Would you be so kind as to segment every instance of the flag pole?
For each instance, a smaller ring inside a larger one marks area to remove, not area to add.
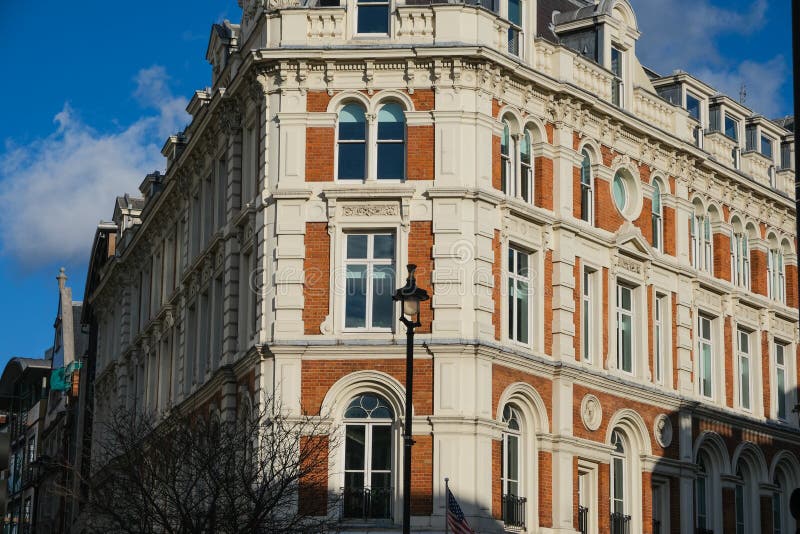
[[[444,529],[445,534],[448,534],[448,524],[449,502],[449,477],[444,477],[446,490],[445,495],[445,531]]]

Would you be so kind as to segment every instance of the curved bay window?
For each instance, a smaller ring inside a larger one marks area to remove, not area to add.
[[[347,519],[391,519],[393,495],[392,456],[392,428],[394,417],[393,410],[384,399],[374,394],[368,393],[357,396],[351,400],[344,414],[345,432],[345,443],[344,482],[342,500],[342,518]]]
[[[509,526],[525,526],[525,505],[526,499],[520,496],[521,484],[522,462],[521,434],[520,417],[518,411],[512,405],[505,405],[503,412],[503,423],[508,427],[503,431],[502,452],[502,517],[505,524]]]
[[[618,430],[613,430],[611,437],[611,446],[615,448],[611,458],[611,490],[610,494],[611,502],[611,520],[610,522],[612,534],[629,534],[631,516],[626,514],[628,506],[627,503],[626,472],[627,456],[624,439]]]
[[[591,174],[591,160],[588,152],[584,149],[582,153],[583,158],[581,166],[581,172],[580,176],[581,184],[581,219],[593,225],[593,182]]]
[[[365,110],[360,104],[348,103],[339,111],[338,124],[338,179],[357,179],[364,180],[366,176],[366,150],[367,126]]]
[[[403,179],[405,175],[405,120],[403,107],[396,103],[387,103],[380,108],[377,117],[378,121],[377,138],[377,179]]]

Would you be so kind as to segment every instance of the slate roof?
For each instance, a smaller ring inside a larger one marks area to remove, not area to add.
[[[539,0],[537,3],[537,35],[545,39],[554,43],[559,43],[560,41],[553,31],[553,13],[557,11],[556,19],[560,21],[561,17],[567,17],[574,13],[587,10],[594,12],[595,6],[593,3],[582,0]]]

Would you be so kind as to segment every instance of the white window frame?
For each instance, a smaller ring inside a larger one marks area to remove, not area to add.
[[[587,534],[596,534],[598,527],[598,510],[599,506],[598,489],[598,465],[593,462],[579,458],[578,461],[578,479],[576,482],[578,489],[578,505],[588,508],[587,519]]]
[[[525,128],[522,133],[521,140],[519,144],[519,163],[520,167],[519,176],[520,181],[519,188],[519,197],[527,203],[534,204],[534,188],[535,158],[533,148],[533,136],[529,128]],[[529,156],[530,160],[527,164],[523,162],[522,153],[522,145],[525,141],[526,136],[529,144]],[[527,185],[528,198],[525,197],[524,192]]]
[[[789,406],[789,400],[790,384],[793,382],[788,378],[792,375],[787,360],[787,352],[791,352],[791,345],[780,340],[775,339],[772,343],[772,355],[774,371],[773,378],[773,400],[775,408],[774,413],[775,419],[782,421],[787,422],[790,413]],[[781,402],[778,384],[778,375],[782,372],[783,376],[783,407],[784,413],[782,418],[780,415],[780,410]],[[780,353],[782,362],[780,364],[778,357]]]
[[[513,496],[520,497],[525,497],[524,492],[524,482],[525,464],[523,456],[524,452],[521,420],[522,416],[519,410],[511,404],[506,405],[512,412],[517,422],[518,428],[514,430],[510,428],[507,421],[504,421],[505,425],[502,434],[502,448],[503,452],[502,456],[501,485],[501,491],[502,495],[510,495],[508,488],[509,482],[517,484],[517,493]],[[510,478],[508,470],[509,437],[516,438],[517,442],[516,446],[517,450],[517,468],[516,479]]]
[[[393,332],[396,312],[395,306],[392,307],[393,312],[392,327],[372,327],[372,273],[375,266],[384,266],[389,265],[393,267],[395,282],[396,286],[398,274],[398,233],[392,229],[381,228],[369,231],[350,229],[342,233],[342,265],[341,274],[343,278],[341,286],[344,290],[345,294],[341,301],[341,324],[342,332]],[[365,327],[346,327],[347,307],[347,283],[346,278],[348,265],[367,265],[366,276],[367,284],[365,310]],[[394,255],[393,259],[374,258],[374,239],[375,235],[392,235],[394,239]],[[347,241],[349,237],[355,235],[367,235],[367,258],[347,259]]]
[[[612,442],[611,446],[614,447],[614,436],[617,434],[623,449],[622,453],[615,450],[611,452],[611,465],[609,481],[610,485],[609,489],[610,507],[610,512],[615,514],[615,504],[617,501],[621,502],[622,515],[631,515],[630,504],[631,491],[628,474],[629,466],[628,464],[629,446],[626,439],[619,430],[615,429],[612,432]],[[616,480],[620,475],[622,479],[622,495],[619,499],[615,492]],[[620,461],[621,473],[616,473],[616,468],[615,461]]]
[[[617,341],[616,352],[616,369],[627,374],[634,375],[637,369],[636,360],[636,337],[633,330],[636,326],[635,316],[636,312],[636,288],[618,280],[616,295],[616,337]],[[631,326],[630,339],[631,354],[630,355],[630,371],[623,368],[624,361],[621,349],[624,333],[621,327],[623,316],[629,317]],[[631,309],[627,310],[622,307],[622,297],[623,291],[630,291],[630,305]]]
[[[598,362],[597,338],[598,326],[600,323],[597,312],[599,303],[598,290],[600,282],[599,270],[585,265],[582,267],[581,292],[581,333],[582,338],[581,349],[581,360],[585,363],[590,364],[594,364]]]
[[[737,377],[737,383],[738,389],[737,400],[739,408],[749,412],[753,411],[753,364],[753,333],[739,326],[736,330]],[[746,363],[748,374],[746,383],[745,384],[743,370]],[[747,341],[747,349],[743,349],[743,340]],[[748,395],[745,399],[745,391]]]
[[[698,368],[698,394],[702,397],[711,400],[715,399],[715,361],[714,334],[715,318],[700,312],[697,319],[696,328],[697,344],[696,344]],[[708,345],[710,352],[710,368],[705,370],[702,359],[702,346]],[[707,320],[708,324],[709,338],[702,337],[702,322]],[[708,376],[710,390],[707,395],[703,389],[703,383],[706,373]]]
[[[695,510],[695,524],[696,528],[713,529],[714,518],[711,509],[711,500],[709,478],[710,474],[706,462],[699,458],[698,461],[698,471],[694,483],[693,493]],[[698,483],[702,480],[703,490],[703,502],[705,510],[702,516],[705,521],[705,525],[700,524],[701,515],[700,512],[700,498],[698,490]],[[699,465],[702,461],[702,467]]]
[[[355,29],[354,34],[355,37],[366,37],[373,38],[388,37],[392,35],[392,21],[393,5],[391,0],[365,0],[360,5],[358,0],[352,0],[354,9],[353,10],[353,23],[352,27]],[[358,16],[358,8],[361,6],[373,6],[376,5],[387,5],[387,32],[363,32],[359,31]]]
[[[580,218],[594,227],[594,178],[592,170],[592,162],[591,155],[585,147],[581,152],[582,157],[581,164],[581,173],[580,177],[581,195],[581,213]],[[584,169],[588,175],[588,181],[584,181]],[[588,161],[588,165],[583,164]]]
[[[653,322],[654,326],[653,339],[654,354],[653,357],[653,376],[654,382],[662,385],[666,383],[668,375],[667,368],[668,356],[668,313],[667,308],[669,304],[668,295],[664,293],[656,292],[654,299],[654,313]]]
[[[652,184],[653,188],[653,194],[654,196],[657,189],[659,198],[658,206],[658,210],[653,209],[651,204],[651,212],[653,239],[653,247],[659,252],[663,253],[664,249],[663,213],[663,199],[664,195],[662,186],[660,180],[654,180]]]
[[[750,289],[750,262],[749,239],[745,230],[741,232],[733,232],[731,235],[731,276],[733,284],[746,289]]]
[[[507,299],[512,299],[507,302],[506,311],[511,307],[514,309],[512,315],[506,319],[506,336],[509,341],[527,347],[533,346],[533,314],[534,316],[533,298],[534,292],[532,288],[533,278],[530,273],[533,271],[533,263],[535,260],[535,255],[523,248],[513,244],[509,244],[506,259],[513,255],[515,261],[518,255],[527,256],[527,275],[523,275],[514,271],[516,267],[511,265],[506,265],[505,273],[506,275],[506,291]],[[516,321],[517,311],[517,299],[512,297],[512,282],[515,283],[514,288],[517,282],[527,283],[528,290],[527,299],[528,310],[527,313],[527,341],[519,341],[518,336],[519,326]]]

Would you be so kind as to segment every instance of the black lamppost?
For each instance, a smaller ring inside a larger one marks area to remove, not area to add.
[[[420,302],[426,301],[430,298],[426,290],[417,287],[414,275],[417,266],[409,263],[406,285],[398,289],[393,296],[393,300],[401,302],[401,315],[400,320],[406,327],[407,338],[406,357],[406,385],[404,440],[403,502],[403,534],[410,534],[411,476],[411,448],[414,442],[412,438],[412,401],[413,379],[413,358],[414,328],[420,326]]]

